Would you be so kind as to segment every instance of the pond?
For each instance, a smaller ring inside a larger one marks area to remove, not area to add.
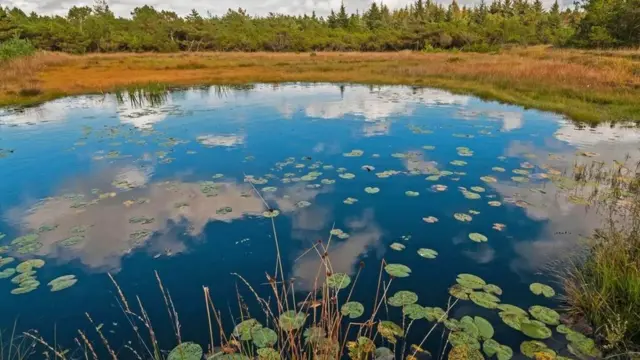
[[[164,350],[173,348],[177,342],[155,271],[168,291],[179,317],[182,339],[208,345],[209,337],[203,286],[208,287],[228,330],[239,317],[238,298],[243,297],[255,318],[262,311],[240,276],[265,298],[271,293],[267,274],[274,276],[279,252],[284,273],[293,281],[298,302],[325,276],[316,246],[321,239],[326,245],[332,232],[328,253],[334,273],[348,273],[355,286],[350,300],[361,302],[369,315],[374,306],[382,262],[409,266],[411,276],[392,279],[389,296],[401,290],[416,292],[419,305],[446,308],[458,274],[473,274],[501,289],[500,302],[527,309],[534,304],[558,309],[562,289],[547,268],[580,248],[580,241],[598,225],[598,215],[551,177],[568,172],[576,161],[612,161],[628,154],[639,159],[640,131],[615,127],[583,129],[557,115],[424,88],[288,84],[235,87],[206,87],[145,96],[135,93],[67,98],[22,111],[0,111],[0,240],[4,279],[0,279],[0,329],[36,330],[46,339],[63,347],[74,347],[79,328],[95,344],[102,343],[93,328],[97,325],[123,358],[136,358],[124,345],[137,346],[136,337],[123,314],[118,292],[107,274],[111,274],[133,307],[143,302]],[[520,343],[531,338],[503,324],[497,310],[478,306],[475,301],[461,300],[451,310],[450,317],[482,316],[494,325],[496,341],[511,347],[518,358]],[[433,324],[426,321],[413,323],[410,343],[418,344]],[[567,356],[565,337],[554,330],[546,345]],[[437,355],[443,345],[441,329],[422,346]],[[552,286],[557,296],[533,295],[529,286],[536,282]],[[401,308],[384,306],[378,317],[401,321]],[[26,286],[16,279],[12,269],[26,259],[42,259],[22,265]]]

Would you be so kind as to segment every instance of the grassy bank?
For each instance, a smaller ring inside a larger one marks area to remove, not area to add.
[[[578,190],[589,195],[589,200],[604,216],[604,223],[592,236],[589,250],[584,257],[578,258],[568,269],[563,278],[570,313],[574,319],[584,320],[590,325],[605,350],[616,353],[629,354],[631,358],[640,358],[640,178],[640,164],[624,165],[618,162],[609,167],[601,163],[577,166],[574,175],[578,185]]]
[[[470,93],[481,97],[565,114],[577,121],[592,123],[607,121],[640,120],[640,50],[616,51],[604,52],[554,49],[543,47],[506,50],[498,54],[458,53],[416,53],[408,52],[386,53],[208,53],[152,54],[119,54],[75,56],[55,53],[40,53],[28,58],[17,59],[0,66],[0,106],[32,104],[67,95],[108,92],[124,87],[147,84],[151,82],[175,86],[186,86],[200,84],[233,84],[257,82],[269,83],[298,81],[313,82],[343,82],[373,84],[399,84],[436,87],[460,93]]]

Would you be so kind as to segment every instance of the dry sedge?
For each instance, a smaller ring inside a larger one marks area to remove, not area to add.
[[[234,84],[258,82],[268,83],[298,81],[313,82],[348,82],[374,84],[401,84],[437,87],[535,108],[564,113],[577,120],[592,122],[608,120],[640,119],[640,78],[633,72],[638,68],[637,51],[627,51],[600,53],[594,51],[562,50],[545,47],[530,47],[502,51],[498,54],[460,53],[417,53],[411,52],[381,53],[318,53],[316,57],[305,53],[254,53],[96,54],[79,56],[42,52],[31,58],[18,59],[0,66],[0,105],[25,104],[35,103],[66,95],[109,92],[124,87],[157,83],[173,86],[184,86],[200,84]],[[195,62],[201,65],[196,69],[183,65]],[[454,57],[459,58],[455,63],[449,60]]]

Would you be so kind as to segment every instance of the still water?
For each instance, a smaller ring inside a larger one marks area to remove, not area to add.
[[[203,88],[172,92],[156,100],[122,98],[113,95],[78,97],[54,101],[23,112],[0,111],[0,245],[7,245],[2,256],[16,258],[1,269],[13,268],[25,259],[38,258],[46,262],[33,276],[41,284],[25,294],[10,294],[18,285],[0,278],[0,328],[36,329],[47,339],[72,348],[78,329],[91,330],[88,313],[124,358],[132,357],[122,347],[134,338],[117,300],[117,293],[107,274],[112,274],[131,302],[136,303],[135,295],[146,306],[163,348],[170,349],[176,344],[154,270],[170,292],[182,325],[182,340],[209,343],[202,286],[207,286],[230,326],[238,314],[237,293],[249,300],[252,295],[233,273],[241,274],[260,294],[269,295],[266,274],[275,272],[276,249],[271,219],[263,216],[268,206],[281,214],[273,219],[285,272],[301,295],[313,287],[320,263],[316,252],[305,252],[321,238],[326,242],[333,227],[345,235],[332,237],[329,253],[334,271],[354,275],[364,264],[352,299],[372,308],[381,261],[409,265],[412,276],[394,281],[388,293],[409,289],[418,295],[420,305],[445,307],[458,273],[472,273],[502,288],[501,301],[527,309],[531,304],[558,308],[560,299],[533,295],[528,286],[534,282],[550,284],[559,295],[562,290],[546,270],[549,264],[561,260],[578,247],[581,238],[598,225],[598,216],[560,190],[546,177],[571,168],[575,161],[611,161],[628,155],[639,158],[637,130],[606,127],[582,130],[560,116],[431,89],[325,85],[288,84],[227,88]],[[495,325],[497,341],[510,345],[518,358],[518,345],[528,337],[502,324],[496,312],[462,300],[452,311],[451,316],[481,315]],[[47,283],[63,275],[74,275],[78,282],[53,293]],[[426,322],[413,325],[418,342],[431,325]],[[555,334],[546,344],[562,352],[562,337]],[[440,331],[426,346],[436,353],[441,345]],[[23,234],[29,236],[23,249],[9,244]],[[435,249],[434,260],[419,256],[418,249]],[[401,310],[392,308],[383,317],[398,318]],[[86,331],[92,341],[100,342],[95,332]],[[471,233],[481,234],[478,242],[470,240]]]

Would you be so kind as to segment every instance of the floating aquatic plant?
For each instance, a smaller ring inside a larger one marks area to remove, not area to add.
[[[45,261],[40,259],[31,259],[23,262],[16,266],[16,271],[20,273],[30,272],[31,270],[35,268],[37,269],[41,268],[45,265]]]
[[[487,339],[483,344],[483,350],[485,354],[489,357],[496,356],[498,360],[510,360],[513,356],[513,350],[508,346],[500,344],[496,341],[492,339]]]
[[[397,292],[387,300],[388,304],[392,306],[398,307],[402,307],[408,305],[416,303],[419,297],[414,292],[401,290]]]
[[[554,296],[555,296],[555,292],[553,288],[547,285],[539,283],[534,283],[530,284],[529,288],[532,293],[536,295],[542,295],[545,297],[550,298]]]
[[[277,333],[273,330],[269,328],[259,327],[261,328],[254,328],[250,331],[252,331],[251,336],[254,344],[261,350],[265,348],[273,346],[277,343],[278,337]],[[279,355],[276,351],[276,353],[279,359]]]
[[[472,221],[472,217],[470,215],[463,213],[455,213],[454,216],[455,219],[462,222],[468,222]]]
[[[405,249],[405,245],[395,242],[397,243],[392,243],[390,246],[390,248],[397,251],[401,251]]]
[[[358,200],[358,199],[350,197],[347,198],[342,202],[348,205],[352,205],[356,203]]]
[[[322,179],[321,182],[321,184],[326,185],[330,185],[335,184],[336,181],[332,179]]]
[[[451,165],[458,166],[463,166],[467,165],[467,163],[466,161],[458,160],[454,160],[450,162]]]
[[[48,284],[51,288],[51,292],[55,292],[63,290],[68,288],[76,284],[77,282],[75,275],[65,275],[57,278],[49,282]]]
[[[380,321],[378,324],[378,333],[388,341],[392,344],[396,344],[397,340],[397,337],[403,337],[404,333],[403,329],[398,325],[390,321]]]
[[[3,279],[11,277],[16,273],[16,270],[13,268],[7,268],[1,271],[0,272],[0,279]]]
[[[281,329],[285,331],[291,331],[300,329],[303,326],[306,319],[306,315],[301,312],[297,312],[293,310],[289,310],[280,315],[278,322]]]
[[[84,241],[86,236],[82,235],[75,235],[64,239],[57,242],[58,245],[68,247],[76,245]]]
[[[309,206],[312,204],[308,201],[302,200],[296,203],[296,207],[300,208],[304,208]]]
[[[446,185],[436,184],[431,187],[432,190],[440,192],[446,191],[448,187]]]
[[[203,355],[203,351],[200,345],[196,344],[192,342],[183,342],[174,348],[169,354],[167,360],[198,360],[202,359]]]
[[[542,322],[536,320],[532,320],[527,318],[520,318],[520,331],[526,335],[532,338],[537,339],[546,339],[551,337],[552,333],[551,329],[550,329]]]
[[[384,269],[391,276],[400,278],[407,277],[411,274],[411,269],[405,265],[401,264],[387,264]]]
[[[420,248],[417,252],[421,257],[429,259],[434,259],[437,257],[438,253],[438,252],[432,249],[424,248]]]
[[[406,196],[411,197],[415,197],[419,196],[419,192],[413,191],[406,191],[405,194]]]
[[[556,311],[547,307],[542,306],[538,305],[534,305],[529,308],[529,311],[534,318],[546,324],[551,325],[559,325],[560,315]]]
[[[241,322],[236,325],[233,331],[233,335],[237,338],[244,341],[248,341],[252,340],[253,329],[259,329],[263,326],[255,319],[248,319]]]
[[[494,177],[490,176],[483,176],[479,178],[484,182],[489,183],[496,183],[497,181],[498,180]]]
[[[363,155],[364,153],[364,151],[355,149],[356,150],[353,150],[348,153],[343,153],[343,156],[348,157],[358,157]]]
[[[458,275],[456,279],[457,283],[467,288],[475,290],[483,288],[487,283],[481,278],[475,275],[463,273]]]
[[[375,194],[379,192],[381,190],[377,187],[366,187],[364,191],[370,194]]]
[[[499,298],[491,294],[485,292],[475,291],[469,295],[470,300],[479,306],[490,309],[494,309],[498,307]]]
[[[2,267],[15,261],[15,258],[11,257],[0,257],[0,267]]]
[[[341,308],[341,313],[343,316],[347,316],[351,319],[354,319],[360,317],[364,312],[364,306],[359,302],[353,301],[352,301],[345,303]]]
[[[435,223],[439,221],[438,218],[437,218],[433,216],[429,216],[427,217],[423,217],[423,221],[427,223]]]
[[[488,240],[488,239],[485,235],[478,233],[471,233],[468,235],[469,239],[470,239],[475,242],[487,242]]]
[[[539,341],[532,340],[530,341],[525,341],[521,343],[520,348],[521,353],[526,356],[530,358],[536,358],[536,354],[541,353],[545,353],[551,355],[553,359],[557,355],[553,350],[548,348],[547,345]]]
[[[337,273],[333,274],[327,278],[327,285],[331,288],[335,290],[340,290],[345,288],[348,287],[351,282],[351,281],[350,277],[346,274],[342,273]]]
[[[463,191],[462,192],[464,197],[471,200],[476,200],[481,198],[481,195],[477,193],[465,190]]]
[[[480,193],[485,192],[485,188],[478,186],[474,186],[470,188],[472,189],[470,190],[472,190],[477,193]]]
[[[498,207],[502,205],[501,202],[497,201],[493,200],[495,201],[490,201],[489,200],[488,205],[494,207]]]
[[[493,167],[492,170],[498,172],[504,172],[507,170],[501,167]]]

